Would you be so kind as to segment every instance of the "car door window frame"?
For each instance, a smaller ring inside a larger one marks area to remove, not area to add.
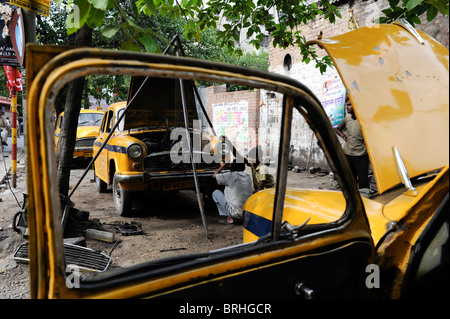
[[[171,63],[164,70],[164,76],[191,79],[195,74],[199,79],[216,77],[227,82],[232,82],[230,78],[234,79],[239,83],[250,85],[268,90],[281,91],[285,96],[283,107],[285,111],[283,115],[284,129],[290,130],[290,126],[286,126],[292,119],[292,112],[294,107],[300,111],[316,133],[319,142],[326,153],[329,163],[335,172],[344,172],[336,176],[346,199],[347,207],[341,218],[337,222],[311,227],[312,232],[326,231],[332,228],[339,228],[346,227],[345,223],[352,220],[355,211],[363,212],[362,202],[357,191],[352,193],[356,185],[352,185],[351,173],[347,163],[344,158],[337,138],[329,128],[328,118],[320,106],[320,102],[309,89],[293,79],[277,75],[268,78],[267,73],[232,67],[213,65],[220,69],[214,77],[208,74],[209,63],[191,61],[187,59],[183,59],[185,70],[176,65],[179,59],[167,56],[150,57],[151,62],[145,62],[149,57],[136,53],[134,57],[143,60],[140,71],[145,75],[160,74],[161,68],[159,64],[165,62]],[[278,181],[276,182],[277,202],[274,212],[275,221],[272,232],[272,242],[277,245],[280,240],[284,242],[280,232],[282,214],[285,186]],[[260,243],[230,248],[223,253],[208,252],[199,256],[192,255],[190,263],[204,263],[203,256],[219,256],[218,260],[237,254],[248,254],[247,246],[260,248]],[[290,149],[285,145],[289,143],[289,134],[286,134],[280,147],[284,147],[281,157],[281,169],[279,173],[282,180],[287,170],[286,154]],[[108,65],[99,63],[96,67],[88,66],[86,62],[73,68],[91,73],[103,72],[103,68],[109,67],[114,68],[114,63]],[[54,197],[49,201],[43,199],[51,213],[47,215],[58,221],[60,214],[60,206]],[[61,243],[56,243],[59,237],[55,236],[47,242],[52,255],[58,255],[57,250],[61,251]],[[55,77],[53,81],[67,82],[76,76],[72,73],[67,75],[64,68],[56,68],[54,72],[62,72],[62,78]],[[126,60],[122,65],[115,59],[115,63],[119,64],[122,71],[131,73],[136,72],[136,66],[128,67]],[[44,104],[39,104],[39,108],[46,112],[46,106],[51,104],[54,97],[47,96]],[[59,226],[50,222],[49,231],[54,232]],[[68,52],[59,58],[63,61],[70,60],[70,56]],[[88,51],[83,52],[96,56],[97,51]],[[107,52],[111,56],[117,57],[120,53]],[[110,120],[111,115],[107,116],[105,131]],[[136,270],[127,270],[132,277]],[[365,215],[359,214],[358,224],[361,218],[365,219]],[[326,151],[325,145],[332,148],[331,152]],[[176,267],[186,267],[186,263],[181,263]],[[156,263],[142,265],[143,269]],[[38,122],[38,118],[34,117],[30,120]],[[45,76],[47,70],[38,76]],[[55,262],[64,262],[56,258]],[[195,67],[204,68],[198,71]],[[37,219],[45,217],[38,215]],[[47,154],[47,156],[54,156],[54,154]],[[60,83],[51,85],[60,86]],[[169,271],[165,268],[162,272]],[[151,63],[154,59],[157,63]],[[55,272],[52,276],[58,276]],[[102,283],[101,279],[97,285]]]

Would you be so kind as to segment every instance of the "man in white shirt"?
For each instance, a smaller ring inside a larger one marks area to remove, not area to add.
[[[245,163],[236,163],[235,159],[230,167],[231,172],[220,173],[225,166],[225,162],[221,162],[220,166],[213,175],[219,185],[225,185],[224,193],[220,190],[215,190],[212,195],[212,197],[218,207],[219,215],[227,217],[219,222],[226,224],[232,224],[241,223],[243,219],[243,207],[246,201],[252,194],[252,180],[249,174],[245,173]]]

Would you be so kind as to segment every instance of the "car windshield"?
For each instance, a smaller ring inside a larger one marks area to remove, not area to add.
[[[102,113],[80,113],[78,121],[78,126],[100,126],[100,125],[103,115]]]

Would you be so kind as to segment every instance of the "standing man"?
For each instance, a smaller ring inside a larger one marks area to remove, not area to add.
[[[212,195],[212,197],[218,207],[219,215],[227,217],[219,222],[225,224],[234,224],[241,223],[243,219],[243,207],[246,201],[252,194],[252,182],[250,176],[244,172],[245,168],[245,163],[237,163],[235,159],[230,166],[231,172],[220,173],[226,164],[222,161],[219,168],[215,172],[213,175],[219,185],[225,185],[224,193],[220,190],[215,190]]]
[[[268,168],[264,163],[260,162],[263,156],[263,151],[259,145],[250,150],[249,154],[249,158],[246,162],[251,166],[254,191],[257,192],[265,188],[273,188],[275,185],[274,179]]]
[[[5,115],[3,113],[1,109],[0,110],[0,134],[1,144],[0,146],[3,147],[3,145],[8,145],[7,142],[7,138],[9,134],[10,130],[10,126],[11,126]]]
[[[345,105],[348,114],[339,125],[335,129],[336,133],[344,139],[345,143],[343,150],[348,161],[355,180],[357,180],[359,189],[370,189],[368,176],[369,166],[369,159],[365,143],[359,123],[354,112],[353,107],[347,95]],[[343,133],[345,129],[346,133]]]

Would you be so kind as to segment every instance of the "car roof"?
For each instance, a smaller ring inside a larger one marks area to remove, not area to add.
[[[107,108],[105,112],[112,109],[112,110],[117,111],[122,108],[126,107],[126,101],[119,101],[121,102],[117,102],[112,104]]]
[[[98,113],[103,114],[104,112],[105,111],[97,110],[86,109],[82,109],[81,108],[80,113]]]
[[[361,28],[351,32],[319,41],[311,41],[325,49],[330,56],[346,87],[364,136],[374,173],[379,194],[401,182],[393,156],[393,146],[397,147],[411,178],[446,166],[449,162],[449,50],[423,32],[418,32],[418,37],[404,26],[393,24]]]
[[[80,113],[96,113],[103,114],[104,112],[105,111],[98,110],[84,109],[80,109]],[[64,112],[61,112],[59,116],[65,115],[64,114]]]

